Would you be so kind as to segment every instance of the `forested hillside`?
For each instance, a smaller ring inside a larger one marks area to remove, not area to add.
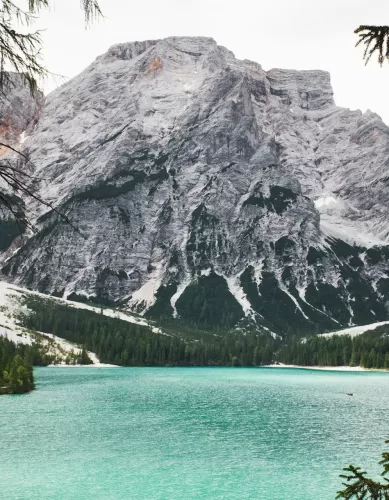
[[[385,325],[353,337],[349,335],[335,335],[330,337],[322,336],[313,336],[302,342],[298,339],[293,339],[276,354],[276,360],[286,364],[292,364],[306,366],[361,366],[365,368],[380,368],[389,369],[389,325]]]
[[[282,339],[252,331],[224,330],[218,326],[210,330],[204,330],[175,323],[163,322],[163,330],[155,328],[152,322],[148,324],[137,324],[112,316],[112,311],[102,309],[98,312],[40,296],[24,294],[21,300],[24,307],[16,316],[20,325],[32,331],[53,334],[79,346],[82,350],[80,354],[73,354],[69,362],[79,364],[87,364],[91,362],[86,351],[95,352],[101,363],[108,363],[123,366],[257,366],[279,363],[306,366],[361,366],[367,368],[380,368],[389,369],[389,325],[385,325],[356,336],[346,335],[313,335],[304,339],[295,336]],[[56,361],[55,357],[51,357],[36,345],[27,352],[33,364],[46,364]],[[27,350],[26,346],[20,346],[21,350]]]
[[[217,329],[213,332],[180,328],[168,330],[169,334],[154,333],[149,327],[131,323],[104,315],[104,309],[101,314],[88,310],[76,308],[50,300],[30,296],[23,299],[31,313],[21,315],[19,319],[22,325],[30,329],[53,334],[85,347],[89,351],[95,352],[102,363],[111,363],[124,366],[205,365],[218,365],[255,366],[271,363],[274,350],[280,345],[269,336],[260,335],[253,333],[223,332]]]

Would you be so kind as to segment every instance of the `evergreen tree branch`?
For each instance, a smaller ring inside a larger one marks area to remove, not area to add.
[[[378,63],[382,66],[386,58],[389,62],[389,26],[379,26],[361,25],[353,32],[359,36],[359,40],[357,41],[356,46],[364,43],[365,47],[363,58],[367,65],[373,54],[378,52]]]
[[[28,85],[32,95],[38,89],[38,81],[48,76],[49,72],[41,62],[42,36],[40,31],[33,31],[25,33],[16,30],[15,23],[27,27],[33,23],[41,10],[50,7],[50,0],[25,0],[26,10],[24,10],[12,0],[0,0],[0,93],[6,97],[8,91],[12,88],[13,84],[10,71],[19,73],[24,83]],[[32,177],[11,165],[9,161],[5,160],[0,165],[0,177],[13,189],[17,190],[21,195],[32,198],[49,208],[79,232],[72,224],[68,217],[38,195],[29,187],[25,179]],[[0,201],[14,216],[18,223],[33,229],[32,223],[20,208],[15,209],[15,201],[1,192]],[[97,0],[81,0],[81,7],[84,12],[86,26],[92,21],[103,16]],[[18,154],[28,163],[28,157],[8,144],[0,143],[0,146],[5,147]]]
[[[40,204],[45,206],[51,210],[67,223],[77,232],[81,234],[79,230],[63,212],[59,210],[51,203],[45,200],[31,189],[28,184],[23,178],[34,179],[38,179],[35,177],[30,175],[18,168],[13,166],[9,160],[5,159],[0,164],[0,178],[4,180],[9,186],[23,197],[32,198]],[[31,221],[24,213],[24,211],[19,209],[18,211],[11,210],[10,205],[15,204],[10,198],[5,202],[3,198],[8,196],[3,193],[1,193],[0,201],[9,209],[19,223],[35,231],[35,228]],[[0,142],[0,146],[8,148],[20,156],[21,156],[25,163],[30,162],[34,167],[34,164],[29,160],[28,156],[9,145]]]
[[[385,477],[389,471],[389,452],[384,452],[382,455],[383,459],[378,463],[383,466],[382,476],[386,482],[385,484],[378,482],[366,477],[367,472],[362,470],[361,468],[350,465],[349,467],[343,469],[346,473],[339,476],[347,481],[342,483],[345,489],[338,492],[336,498],[350,500],[354,499],[361,500],[389,500],[389,478]],[[389,445],[389,439],[384,442]]]
[[[32,93],[37,89],[37,82],[48,76],[48,70],[40,61],[42,45],[41,31],[22,33],[16,30],[14,24],[16,22],[22,25],[29,26],[33,23],[37,15],[41,10],[50,6],[50,0],[28,0],[27,5],[28,10],[23,10],[11,0],[0,0],[0,90],[4,89],[5,84],[9,82],[8,72],[13,70],[19,73],[29,86]],[[84,12],[85,22],[87,26],[93,21],[103,16],[97,0],[81,0],[81,6]]]

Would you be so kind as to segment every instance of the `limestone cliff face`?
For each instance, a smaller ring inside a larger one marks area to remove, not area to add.
[[[329,74],[323,71],[263,70],[258,63],[237,60],[231,52],[207,38],[170,38],[162,40],[122,44],[112,47],[81,74],[49,95],[33,132],[24,143],[24,151],[32,159],[41,182],[34,187],[72,220],[79,233],[40,206],[29,207],[41,213],[37,221],[40,231],[4,262],[3,272],[18,283],[48,293],[75,298],[121,303],[148,316],[180,319],[206,328],[251,325],[282,335],[295,332],[306,333],[336,329],[343,325],[369,323],[388,318],[389,282],[389,189],[389,130],[377,115],[340,108],[334,104]]]
[[[30,174],[32,166],[28,164],[24,166],[21,162],[21,157],[13,153],[11,148],[20,149],[25,137],[33,127],[38,118],[43,96],[39,91],[32,93],[20,76],[15,73],[6,73],[0,97],[0,167],[9,167],[11,161],[17,170],[16,175],[22,180],[27,180],[24,175],[20,176],[18,171]],[[18,224],[9,209],[10,206],[13,212],[23,216],[25,209],[24,199],[20,198],[20,193],[12,188],[3,175],[0,179],[0,253],[6,250],[13,251],[20,245],[20,236],[25,230],[23,224]],[[6,175],[10,173],[10,170],[6,171],[2,168],[2,173]]]
[[[4,90],[0,94],[0,142],[16,146],[22,141],[21,135],[34,125],[38,118],[40,106],[44,97],[38,92],[31,94],[30,90],[17,73],[9,73],[6,81]],[[0,152],[1,156],[5,153],[5,148],[1,147]]]

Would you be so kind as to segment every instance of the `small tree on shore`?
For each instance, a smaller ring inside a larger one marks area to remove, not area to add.
[[[34,381],[32,367],[29,363],[22,358],[18,353],[12,360],[10,366],[9,372],[5,372],[4,375],[5,383],[8,384],[10,389],[12,393],[22,393],[30,391],[34,388]]]

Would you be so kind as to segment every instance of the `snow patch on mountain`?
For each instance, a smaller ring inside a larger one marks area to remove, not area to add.
[[[3,336],[16,343],[22,343],[30,345],[36,341],[34,333],[20,326],[17,319],[18,314],[23,313],[28,314],[28,308],[22,305],[20,300],[22,295],[26,294],[48,300],[54,301],[64,305],[78,309],[86,309],[104,315],[144,326],[149,326],[154,333],[164,334],[161,329],[150,325],[143,319],[121,311],[106,309],[90,306],[86,304],[65,300],[24,289],[2,281],[0,281],[0,336]],[[51,334],[44,332],[36,332],[39,336],[41,342],[45,343],[47,339],[53,339],[55,342],[48,354],[53,354],[60,355],[55,346],[59,346],[65,353],[81,353],[81,348],[74,344],[66,340]],[[108,366],[100,363],[95,353],[88,352],[93,362],[93,365],[100,366]]]
[[[319,198],[318,198],[314,201],[316,208],[324,212],[324,208],[325,210],[334,209],[338,209],[339,205],[343,205],[343,208],[345,205],[334,197],[330,195],[326,196],[323,196]]]
[[[382,321],[384,322],[379,322],[367,325],[360,326],[356,326],[349,328],[319,335],[321,336],[319,337],[325,337],[329,338],[335,335],[348,335],[352,337],[360,335],[366,332],[366,331],[373,330],[378,327],[381,326],[385,325],[389,325],[389,321]]]
[[[129,309],[134,309],[141,313],[148,309],[155,301],[155,295],[161,283],[161,280],[156,278],[150,278],[142,287],[135,291],[128,303]]]
[[[389,244],[384,240],[380,239],[369,233],[368,228],[363,224],[356,223],[352,224],[348,221],[340,219],[336,216],[326,215],[321,215],[320,226],[322,233],[327,237],[338,239],[346,242],[351,245],[357,245],[368,248],[375,246],[380,246]]]
[[[240,284],[240,277],[241,273],[236,276],[229,277],[225,277],[228,285],[228,288],[231,293],[240,304],[246,317],[253,319],[255,318],[255,312],[252,307],[249,301]]]
[[[186,278],[181,282],[177,288],[177,290],[172,296],[170,300],[170,303],[173,309],[173,317],[176,318],[178,317],[177,309],[176,308],[176,304],[181,295],[182,295],[187,287],[190,283],[191,279]]]

